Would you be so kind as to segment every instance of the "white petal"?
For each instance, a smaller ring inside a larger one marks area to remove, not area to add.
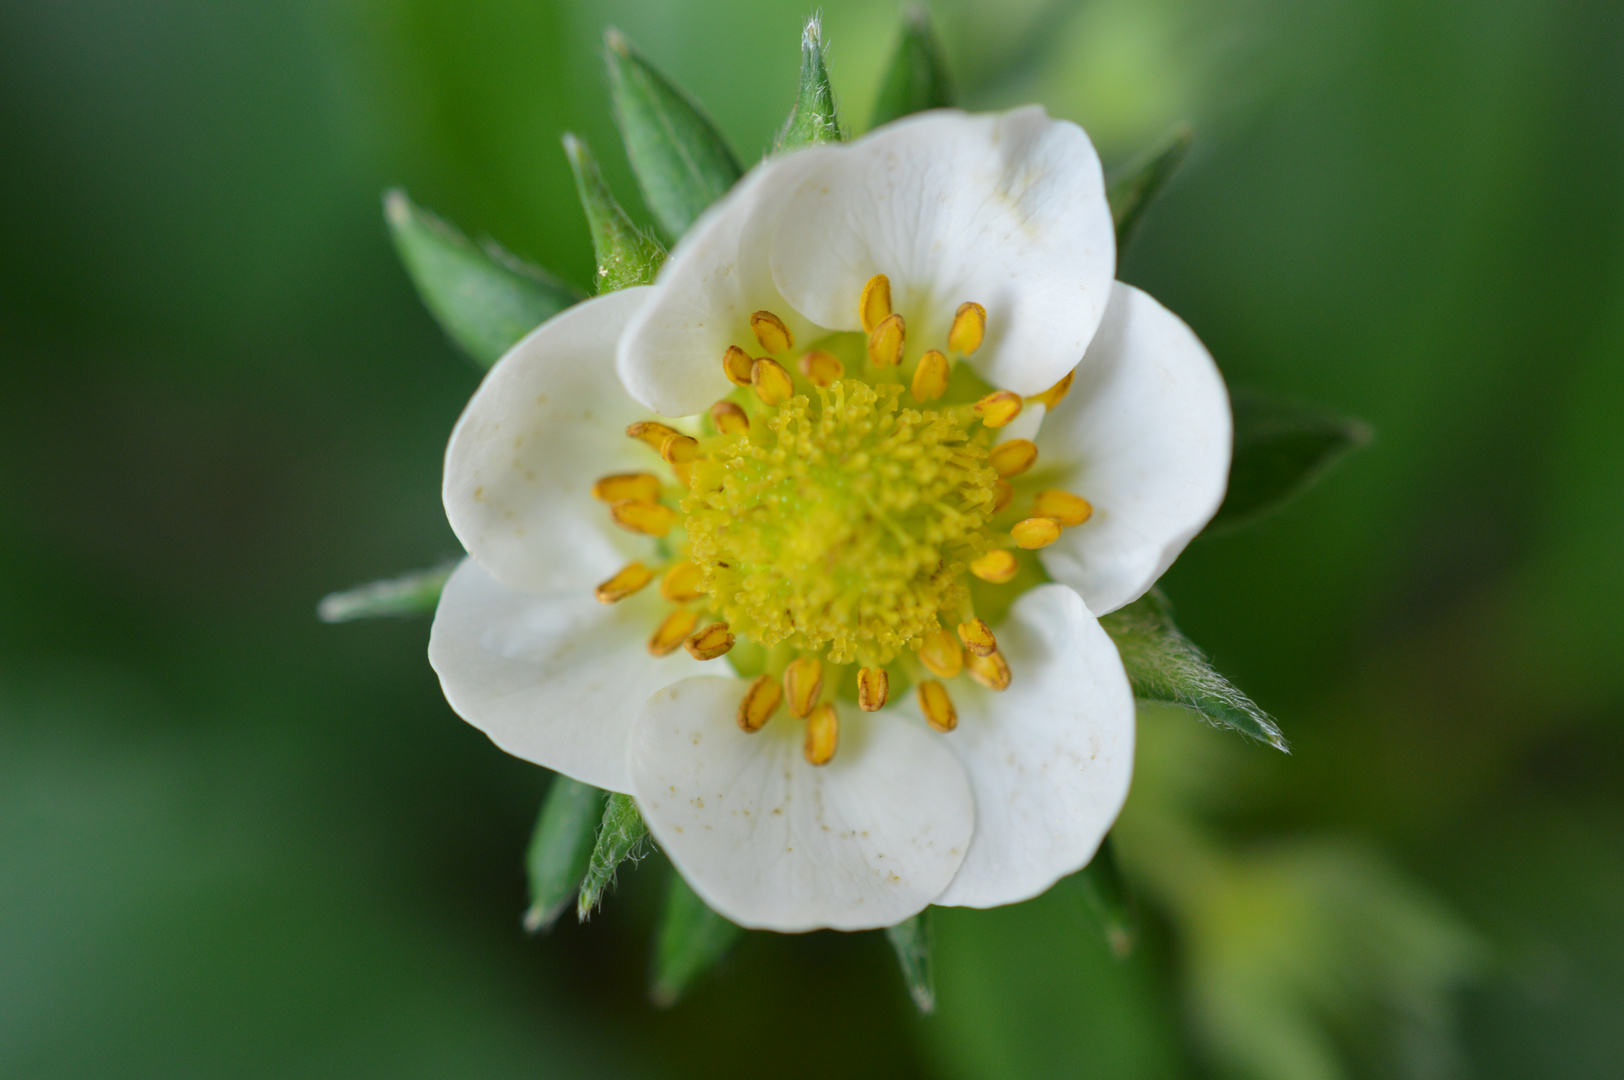
[[[1059,541],[1039,553],[1050,576],[1077,589],[1092,612],[1107,614],[1143,596],[1217,511],[1226,490],[1232,444],[1232,422],[1226,386],[1210,354],[1187,325],[1143,292],[1118,282],[1108,314],[1077,372],[1070,392],[1047,416],[1040,431],[1037,483],[1068,490],[1090,501],[1095,511],[1084,525],[1066,529]]]
[[[695,678],[663,688],[648,703],[631,737],[631,778],[638,803],[657,840],[693,888],[712,908],[742,926],[788,932],[825,928],[850,930],[890,926],[924,909],[954,877],[970,840],[975,812],[963,770],[940,740],[906,717],[863,714],[854,708],[842,709],[839,748],[830,764],[814,768],[802,756],[803,725],[781,712],[759,732],[747,735],[736,726],[736,711],[747,685],[743,680]]]
[[[1114,232],[1098,156],[1082,129],[1031,106],[1005,113],[973,116],[952,109],[924,113],[894,123],[830,154],[803,178],[772,239],[772,272],[783,295],[811,321],[832,329],[859,330],[857,302],[865,281],[882,272],[892,281],[893,307],[907,318],[910,355],[928,348],[943,348],[953,314],[962,302],[976,301],[987,309],[986,338],[971,360],[987,381],[1023,394],[1039,394],[1063,376],[1081,358],[1105,311],[1115,270]]]
[[[605,506],[591,498],[592,483],[602,475],[662,466],[648,447],[624,435],[626,425],[648,415],[620,386],[614,370],[614,346],[627,321],[652,294],[650,287],[625,289],[581,303],[542,325],[511,349],[490,371],[459,419],[447,449],[442,496],[452,528],[470,554],[506,585],[533,591],[589,591],[648,545],[612,525]]]
[[[682,650],[661,659],[648,654],[645,642],[665,610],[654,588],[612,605],[601,605],[590,593],[538,595],[516,591],[497,581],[471,558],[452,574],[442,594],[431,631],[429,657],[452,709],[509,753],[607,790],[630,791],[625,752],[628,734],[644,702],[658,687],[704,669]]]
[[[1010,688],[999,694],[959,679],[951,687],[960,721],[956,730],[940,737],[957,754],[970,778],[976,801],[976,830],[962,868],[936,903],[953,906],[990,907],[1029,899],[1089,862],[1125,802],[1132,771],[1135,724],[1134,698],[1115,646],[1075,592],[1064,585],[1050,584],[1032,590],[1018,600],[996,635],[1013,673]]]
[[[763,163],[741,180],[729,194],[706,212],[672,252],[656,280],[657,295],[631,324],[618,350],[617,365],[623,383],[630,395],[665,416],[695,415],[734,389],[723,373],[722,359],[729,344],[756,355],[760,352],[749,326],[749,315],[758,310],[771,310],[787,323],[798,345],[819,336],[779,294],[768,267],[770,230],[802,174],[832,150],[814,147]]]

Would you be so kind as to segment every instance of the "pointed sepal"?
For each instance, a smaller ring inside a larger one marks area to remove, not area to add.
[[[1193,130],[1181,124],[1150,149],[1113,172],[1107,179],[1107,195],[1115,226],[1118,252],[1123,251],[1150,203],[1180,166],[1193,140]]]
[[[1268,514],[1312,486],[1340,459],[1369,442],[1372,433],[1364,422],[1338,417],[1250,392],[1233,393],[1234,450],[1226,497],[1207,531],[1239,527]]]
[[[435,610],[442,588],[457,564],[450,563],[435,568],[414,572],[329,594],[318,603],[318,617],[325,623],[339,623],[366,618],[413,616],[431,613]]]
[[[530,905],[524,916],[523,925],[531,933],[548,930],[569,906],[587,872],[594,845],[597,828],[602,819],[605,793],[599,789],[558,774],[549,788],[539,813],[526,858],[526,867],[530,896]]]
[[[914,4],[904,15],[900,39],[879,91],[870,125],[876,127],[906,115],[930,109],[953,106],[956,97],[940,40],[935,31],[927,9],[921,4]]]
[[[1087,866],[1062,881],[1099,927],[1109,948],[1118,959],[1124,959],[1131,953],[1137,934],[1137,927],[1127,884],[1116,861],[1111,838],[1107,836],[1096,854]]]
[[[821,35],[821,17],[815,14],[807,23],[803,31],[801,46],[802,55],[799,90],[796,102],[777,138],[774,147],[776,152],[843,140],[845,135],[841,127],[827,67]]]
[[[921,1013],[929,1014],[935,1010],[935,988],[932,955],[931,910],[927,908],[918,914],[885,930],[886,937],[892,946],[911,998]]]
[[[603,894],[614,881],[618,867],[628,858],[637,859],[649,830],[630,794],[611,793],[605,803],[595,842],[577,899],[577,914],[579,921],[585,922],[600,902]]]
[[[601,294],[632,286],[652,283],[666,255],[664,246],[632,221],[610,191],[587,144],[574,134],[563,135],[563,146],[573,172],[578,192],[591,234],[597,263],[597,291]]]
[[[695,981],[716,967],[742,935],[743,929],[710,909],[673,868],[656,937],[649,992],[652,1003],[660,1009],[675,1005]]]

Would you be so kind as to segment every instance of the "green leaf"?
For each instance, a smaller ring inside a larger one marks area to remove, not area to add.
[[[574,134],[563,135],[563,146],[574,175],[578,192],[591,232],[597,264],[597,291],[601,294],[632,286],[651,283],[666,255],[665,249],[655,238],[636,226],[617,201],[603,179],[596,160],[587,145]]]
[[[422,300],[451,340],[481,366],[488,367],[531,330],[582,298],[582,294],[545,271],[523,261],[489,241],[478,247],[452,226],[412,202],[403,191],[394,188],[384,195],[385,214],[398,252]]]
[[[907,920],[886,929],[885,933],[893,948],[911,997],[920,1012],[928,1014],[935,1010],[935,986],[932,959],[932,943],[931,910],[927,909]]]
[[[548,930],[568,906],[586,874],[593,849],[595,828],[602,819],[604,791],[562,775],[556,775],[541,806],[526,858],[526,866],[531,902],[523,921],[524,928],[531,933]]]
[[[678,239],[707,207],[727,192],[743,173],[740,165],[716,128],[693,100],[658,73],[615,29],[606,32],[606,54],[612,104],[629,159],[649,209],[669,236]]]
[[[821,16],[814,15],[805,26],[801,42],[802,62],[798,98],[775,142],[774,152],[825,143],[842,141],[845,137],[840,124],[821,39]]]
[[[1092,861],[1080,871],[1066,878],[1063,882],[1097,922],[1112,953],[1119,959],[1125,959],[1132,950],[1136,934],[1136,924],[1131,912],[1128,889],[1115,858],[1111,838],[1107,836]]]
[[[904,15],[900,40],[876,100],[871,126],[876,127],[906,115],[930,109],[952,106],[956,99],[941,45],[932,25],[927,8],[915,3]]]
[[[323,598],[318,605],[318,617],[325,623],[339,623],[365,618],[419,615],[433,613],[445,583],[457,564],[453,562],[431,569],[412,572],[395,578],[381,580],[347,590],[332,593]]]
[[[713,969],[724,957],[743,933],[743,929],[710,909],[677,872],[673,869],[656,938],[649,997],[657,1007],[668,1008],[677,1002],[696,979]]]
[[[605,890],[613,883],[618,867],[626,858],[640,858],[640,848],[649,833],[631,795],[611,792],[605,804],[595,843],[577,900],[577,918],[584,923],[598,905]]]
[[[1364,423],[1281,402],[1253,392],[1240,391],[1231,395],[1235,424],[1234,449],[1227,494],[1207,531],[1238,527],[1265,516],[1311,486],[1345,455],[1369,442],[1372,433]]]
[[[1288,753],[1290,748],[1273,719],[1213,669],[1201,651],[1179,632],[1172,619],[1168,601],[1157,589],[1137,601],[1099,620],[1117,646],[1137,698],[1175,704],[1194,710],[1214,725],[1231,729]]]
[[[1112,173],[1107,179],[1107,195],[1116,229],[1117,248],[1119,253],[1125,248],[1148,205],[1181,164],[1192,142],[1193,132],[1188,126],[1180,125],[1154,147]]]

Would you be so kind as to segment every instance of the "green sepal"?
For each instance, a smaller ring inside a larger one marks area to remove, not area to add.
[[[673,239],[682,236],[703,211],[731,188],[744,171],[716,128],[692,99],[661,75],[615,29],[606,32],[606,55],[613,111],[645,202],[663,230]]]
[[[1107,836],[1088,865],[1063,880],[1062,884],[1068,888],[1099,926],[1109,948],[1118,959],[1124,959],[1131,953],[1137,932],[1129,891],[1115,858],[1111,838]]]
[[[318,603],[318,617],[325,623],[339,623],[366,618],[411,616],[432,613],[435,609],[444,585],[457,564],[453,562],[432,569],[417,571],[329,594]]]
[[[530,906],[524,915],[523,926],[531,933],[548,930],[568,907],[587,872],[594,845],[595,830],[602,819],[605,792],[562,775],[556,775],[549,789],[540,810],[526,857],[526,868],[530,894]]]
[[[1115,225],[1118,253],[1124,249],[1151,201],[1181,164],[1193,140],[1193,132],[1188,126],[1180,125],[1152,148],[1113,172],[1107,179],[1107,196]]]
[[[933,1013],[935,1006],[935,988],[932,955],[932,938],[931,913],[928,907],[918,914],[885,930],[886,936],[893,948],[901,971],[913,1001],[921,1013]]]
[[[877,127],[903,116],[930,109],[953,106],[956,97],[942,47],[927,10],[922,4],[915,4],[905,12],[899,42],[878,94],[871,120],[871,127]]]
[[[677,1003],[686,991],[697,979],[711,970],[723,959],[743,933],[743,929],[710,909],[673,868],[657,932],[649,988],[651,1002],[658,1008],[667,1008]]]
[[[797,100],[775,142],[774,152],[845,140],[845,135],[840,124],[821,39],[821,19],[813,15],[804,28],[801,45],[802,60]]]
[[[1208,528],[1208,532],[1241,526],[1270,513],[1310,487],[1347,454],[1369,442],[1372,433],[1365,423],[1281,402],[1253,392],[1233,392],[1234,450],[1226,498]]]
[[[452,342],[483,367],[488,367],[537,326],[583,298],[581,293],[547,272],[508,253],[491,240],[479,247],[448,223],[415,204],[398,188],[384,194],[385,215],[398,253],[423,301]]]
[[[1289,754],[1289,747],[1274,720],[1215,670],[1195,645],[1185,638],[1173,622],[1167,598],[1154,589],[1139,600],[1099,620],[1117,646],[1136,698],[1179,705],[1195,711],[1215,726],[1229,728]]]
[[[598,905],[604,892],[614,881],[617,869],[624,860],[639,857],[639,850],[649,832],[631,795],[611,793],[605,803],[593,850],[577,897],[577,914],[579,921],[584,922]]]
[[[667,253],[659,241],[637,226],[625,212],[608,187],[588,146],[574,134],[563,135],[563,146],[571,167],[592,238],[597,265],[597,290],[600,294],[652,282]]]

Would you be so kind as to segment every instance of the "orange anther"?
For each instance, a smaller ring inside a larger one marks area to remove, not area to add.
[[[653,579],[653,572],[640,562],[632,562],[623,568],[613,576],[596,587],[594,595],[602,603],[611,604],[635,593],[647,585]]]
[[[678,433],[667,437],[662,443],[660,450],[662,459],[674,465],[690,464],[697,456],[698,444],[697,440],[689,436]]]
[[[863,288],[859,303],[860,322],[864,333],[872,333],[876,326],[892,313],[890,282],[885,274],[877,274],[870,278]]]
[[[997,644],[993,633],[985,622],[979,618],[973,617],[971,619],[958,625],[958,634],[966,649],[974,655],[985,657],[997,651]]]
[[[769,675],[763,675],[754,680],[741,702],[736,717],[739,727],[747,732],[755,732],[765,725],[777,709],[782,700],[783,692],[778,680]]]
[[[1014,578],[1019,569],[1019,562],[1012,553],[1003,549],[995,549],[969,563],[969,569],[976,577],[994,584],[1003,584]]]
[[[735,638],[726,622],[715,622],[696,632],[684,642],[685,648],[696,660],[707,661],[722,656],[734,646]]]
[[[749,428],[749,418],[741,407],[735,403],[723,400],[715,403],[710,410],[711,418],[719,433],[727,435],[745,433]]]
[[[901,362],[905,348],[906,324],[901,314],[891,314],[884,319],[868,334],[867,351],[871,362],[878,367],[895,366]]]
[[[838,744],[839,720],[834,705],[826,703],[814,710],[808,719],[807,731],[804,747],[804,754],[808,762],[816,766],[827,764],[834,755]]]
[[[625,499],[613,503],[610,508],[611,518],[621,527],[633,532],[656,537],[665,537],[677,518],[676,512],[661,504],[633,499]]]
[[[1052,518],[1063,527],[1072,527],[1086,522],[1092,516],[1092,505],[1080,497],[1061,490],[1047,489],[1035,494],[1032,512],[1033,516]]]
[[[958,307],[948,334],[948,344],[950,349],[963,356],[968,356],[978,349],[984,338],[986,323],[986,311],[982,305],[972,302],[965,302]]]
[[[784,686],[791,715],[798,719],[806,718],[816,706],[822,690],[823,675],[821,662],[815,658],[801,657],[789,663],[784,672]]]
[[[626,429],[627,435],[644,442],[656,451],[660,450],[666,438],[679,433],[672,428],[662,423],[654,421],[641,421],[629,425]]]
[[[827,352],[812,349],[800,358],[798,365],[800,370],[815,386],[826,388],[841,377],[843,373],[843,365],[839,358]]]
[[[1022,407],[1022,400],[1020,396],[1007,390],[994,392],[983,397],[974,405],[974,410],[987,428],[1001,428],[1013,421],[1020,414]]]
[[[1042,393],[1028,398],[1030,403],[1041,403],[1048,409],[1052,410],[1067,393],[1072,385],[1075,375],[1075,370],[1069,372],[1050,388]]]
[[[754,361],[752,368],[752,382],[757,395],[763,403],[769,406],[776,406],[793,395],[793,382],[787,371],[775,361],[767,358],[760,358]]]
[[[950,370],[946,356],[938,350],[929,350],[922,356],[913,376],[911,384],[911,391],[915,400],[922,403],[938,399],[944,394],[947,388]]]
[[[651,502],[658,497],[661,485],[658,477],[650,473],[628,473],[605,476],[596,481],[592,490],[593,496],[599,500],[612,503],[626,499]]]
[[[1052,518],[1042,517],[1033,517],[1016,523],[1011,529],[1011,534],[1020,548],[1031,550],[1046,547],[1058,540],[1062,531],[1059,523]]]
[[[697,614],[689,608],[679,608],[666,617],[652,635],[647,644],[648,651],[655,656],[664,656],[675,650],[693,631],[697,623]]]
[[[919,652],[920,660],[929,671],[941,678],[952,678],[962,670],[964,661],[962,648],[956,637],[949,631],[942,629],[928,634],[923,638]]]
[[[661,581],[660,592],[663,598],[674,603],[685,603],[699,598],[704,595],[701,585],[705,571],[695,563],[684,561],[673,565],[665,574]]]
[[[967,664],[968,672],[975,681],[995,691],[1005,690],[1010,685],[1011,673],[1007,662],[1000,651],[986,657],[970,656]]]
[[[1011,439],[994,447],[988,452],[987,462],[998,474],[1001,479],[1008,479],[1028,471],[1036,461],[1037,449],[1034,443],[1025,439]]]
[[[889,680],[887,671],[883,668],[862,667],[858,674],[858,702],[860,709],[866,712],[873,712],[882,708],[887,702],[889,690]]]
[[[753,313],[750,317],[751,329],[762,348],[770,353],[781,353],[793,347],[793,335],[784,322],[776,315],[770,311],[762,310]]]
[[[917,698],[920,708],[931,728],[939,732],[948,732],[954,730],[957,725],[956,709],[945,687],[938,681],[928,680],[920,683],[917,689]]]
[[[743,349],[730,345],[725,352],[723,360],[724,371],[729,380],[737,386],[751,386],[751,367],[754,360]]]

